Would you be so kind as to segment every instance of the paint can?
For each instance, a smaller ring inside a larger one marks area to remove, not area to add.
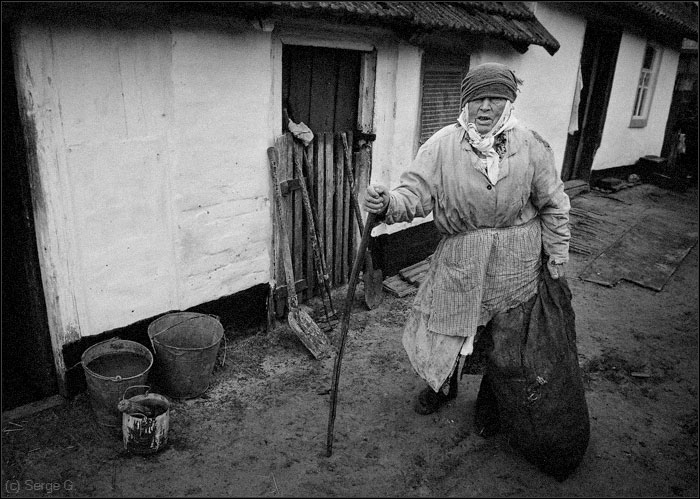
[[[124,449],[131,453],[141,455],[153,454],[164,448],[168,440],[170,409],[170,403],[167,398],[159,394],[149,392],[150,387],[143,385],[128,388],[122,399],[150,409],[149,415],[136,412],[132,413],[122,412],[122,429]],[[135,388],[147,388],[145,393],[126,398],[127,392]]]
[[[117,407],[119,401],[125,391],[131,386],[142,385],[146,382],[150,370],[154,362],[154,357],[148,348],[136,342],[117,338],[113,338],[94,345],[86,349],[81,356],[81,361],[84,372],[90,399],[90,403],[97,420],[100,425],[114,428],[117,432],[120,425],[121,415]]]

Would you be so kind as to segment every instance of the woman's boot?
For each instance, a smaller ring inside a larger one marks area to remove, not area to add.
[[[418,413],[422,415],[430,414],[436,411],[442,406],[452,399],[456,398],[458,391],[458,378],[457,367],[453,372],[445,383],[449,387],[446,395],[442,387],[437,393],[430,387],[426,387],[419,393],[414,405],[414,410]]]

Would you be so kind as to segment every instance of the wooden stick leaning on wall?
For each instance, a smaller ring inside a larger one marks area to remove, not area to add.
[[[277,169],[279,160],[279,154],[276,147],[270,147],[267,149],[274,191],[275,202],[279,225],[280,243],[283,255],[285,276],[287,286],[288,310],[287,319],[290,326],[293,331],[312,354],[317,359],[325,356],[328,352],[330,344],[327,338],[309,315],[299,308],[295,285],[295,281],[288,236],[286,218],[284,209],[282,193],[278,179]]]

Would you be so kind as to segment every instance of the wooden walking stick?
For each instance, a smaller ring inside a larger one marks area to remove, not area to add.
[[[344,345],[348,330],[350,316],[354,299],[355,290],[357,283],[359,273],[362,267],[369,238],[372,228],[376,225],[377,215],[373,213],[369,213],[365,223],[360,244],[354,260],[349,281],[346,299],[342,316],[340,342],[336,356],[333,375],[333,382],[331,392],[331,402],[329,416],[327,436],[327,457],[332,456],[333,432],[336,411],[337,395]]]
[[[369,248],[365,251],[364,258],[364,266],[363,277],[365,297],[365,302],[369,310],[376,308],[381,302],[383,298],[383,277],[381,269],[375,269],[371,252]],[[348,145],[346,133],[342,133],[342,139],[346,156],[345,169],[345,174],[349,184],[352,209],[355,214],[358,227],[361,233],[365,231],[358,199],[355,193],[355,183],[351,160],[351,149]]]

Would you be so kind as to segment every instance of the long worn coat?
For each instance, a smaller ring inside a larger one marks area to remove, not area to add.
[[[557,263],[568,261],[570,202],[555,168],[552,150],[539,135],[519,125],[505,132],[505,149],[502,153],[498,178],[493,184],[482,170],[480,159],[467,140],[465,130],[458,124],[445,127],[433,135],[420,149],[410,169],[401,175],[400,185],[390,191],[390,203],[384,220],[388,223],[407,221],[433,213],[435,223],[443,237],[432,259],[430,268],[416,298],[404,331],[403,343],[415,371],[437,390],[452,371],[457,355],[471,353],[477,327],[487,323],[494,315],[529,300],[537,292],[542,250]]]

